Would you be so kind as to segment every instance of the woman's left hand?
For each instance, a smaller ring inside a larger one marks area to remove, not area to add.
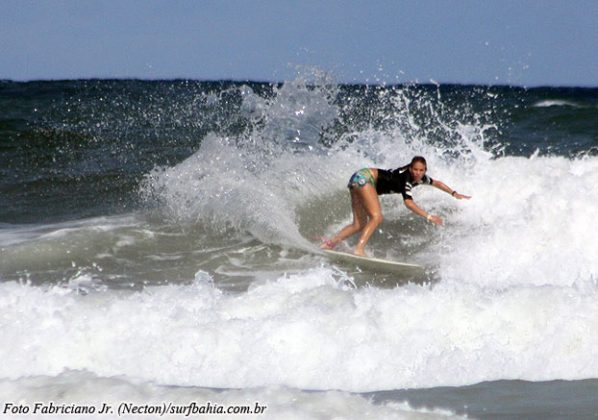
[[[455,192],[451,195],[457,199],[469,199],[472,197],[463,194],[457,193],[459,192]]]

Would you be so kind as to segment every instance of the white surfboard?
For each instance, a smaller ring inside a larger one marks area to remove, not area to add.
[[[362,269],[377,271],[394,272],[404,274],[412,274],[423,273],[424,267],[420,265],[400,262],[387,260],[376,258],[358,256],[353,254],[329,250],[323,250],[323,252],[333,259],[354,265]]]

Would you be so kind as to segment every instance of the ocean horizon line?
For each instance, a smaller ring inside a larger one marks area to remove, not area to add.
[[[255,84],[280,85],[296,79],[280,80],[250,79],[236,78],[207,79],[178,77],[168,78],[116,77],[83,77],[79,78],[52,78],[28,79],[22,80],[7,78],[0,78],[0,83],[14,83],[18,84],[49,83],[86,82],[141,82],[154,83],[158,82],[177,83],[185,82],[188,83],[204,83],[241,84],[246,83]],[[410,81],[391,83],[387,83],[382,81],[368,82],[346,82],[333,80],[331,84],[336,84],[340,86],[355,86],[392,87],[419,86],[426,87],[430,86],[459,87],[469,88],[474,87],[497,88],[508,88],[529,90],[534,89],[585,89],[589,90],[598,89],[598,85],[593,85],[543,84],[531,85],[500,83],[492,84],[472,82],[446,82],[430,81],[426,82],[416,81]],[[323,83],[308,83],[308,85],[320,85]]]

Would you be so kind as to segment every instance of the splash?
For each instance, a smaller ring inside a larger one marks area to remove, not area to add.
[[[486,150],[487,142],[495,133],[496,127],[490,120],[490,111],[479,112],[468,109],[451,110],[440,91],[410,86],[373,87],[336,85],[327,74],[317,73],[272,87],[270,94],[258,94],[249,86],[239,86],[237,94],[241,99],[238,111],[244,130],[236,135],[212,132],[205,136],[198,151],[177,166],[157,168],[147,176],[142,191],[145,198],[157,201],[170,219],[185,223],[201,223],[221,231],[231,228],[236,231],[247,231],[263,242],[308,249],[312,246],[303,233],[309,229],[300,214],[305,207],[318,206],[321,214],[310,222],[321,231],[327,227],[316,219],[326,219],[326,212],[337,208],[329,200],[337,201],[351,173],[363,166],[396,167],[405,163],[415,154],[425,154],[433,166],[440,169],[457,166],[461,170],[472,168],[479,160],[488,161],[494,154]],[[213,106],[221,106],[214,99]]]
[[[451,234],[446,234],[442,270],[444,279],[499,288],[521,285],[557,285],[595,288],[598,275],[598,244],[592,226],[598,194],[593,186],[598,182],[598,159],[590,157],[572,160],[562,157],[543,157],[533,156],[529,158],[510,157],[501,158],[477,168],[472,177],[456,177],[459,183],[469,190],[475,192],[475,199],[459,213],[452,215]]]

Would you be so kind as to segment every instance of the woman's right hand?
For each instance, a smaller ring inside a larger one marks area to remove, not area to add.
[[[437,215],[433,215],[429,214],[427,218],[427,220],[437,225],[442,225],[443,223],[443,221],[441,217]]]

